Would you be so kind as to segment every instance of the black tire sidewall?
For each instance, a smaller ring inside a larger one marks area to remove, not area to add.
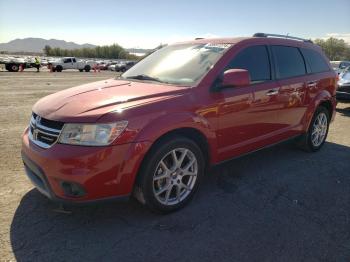
[[[19,71],[19,66],[15,64],[14,64],[12,65],[11,66],[11,71],[15,72]]]
[[[321,106],[319,107],[318,107],[314,114],[311,122],[309,128],[307,136],[307,144],[310,150],[315,152],[316,151],[317,151],[322,147],[326,140],[328,135],[330,120],[329,112],[325,107]],[[325,114],[327,118],[327,129],[324,140],[323,141],[319,146],[315,146],[312,144],[311,137],[313,129],[313,126],[316,119],[320,113],[325,113]]]
[[[172,137],[155,146],[146,157],[138,179],[138,183],[143,194],[146,203],[145,204],[153,210],[164,213],[168,213],[176,210],[181,208],[187,204],[193,197],[195,193],[198,189],[202,176],[203,177],[205,169],[205,164],[203,154],[197,144],[191,140],[187,138],[183,137]],[[186,199],[175,205],[167,206],[159,202],[155,197],[153,191],[153,175],[158,164],[161,159],[169,152],[176,148],[186,148],[192,151],[192,153],[196,156],[198,165],[198,169],[197,178],[193,189]]]

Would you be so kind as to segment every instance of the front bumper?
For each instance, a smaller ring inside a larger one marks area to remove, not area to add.
[[[137,173],[142,160],[150,145],[148,142],[132,143],[120,145],[114,145],[103,147],[91,147],[56,144],[50,148],[44,149],[31,142],[28,137],[28,129],[26,129],[22,138],[22,157],[26,173],[30,180],[41,193],[53,200],[68,202],[88,202],[109,199],[117,197],[127,197],[131,194]],[[77,194],[73,194],[67,189],[66,185],[73,185],[76,190]]]

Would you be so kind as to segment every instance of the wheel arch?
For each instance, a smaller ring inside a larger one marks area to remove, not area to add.
[[[206,163],[209,163],[211,158],[210,147],[207,139],[205,135],[199,130],[195,128],[191,127],[181,127],[167,132],[158,137],[152,144],[152,145],[146,154],[146,155],[150,153],[152,150],[154,148],[161,143],[172,138],[173,137],[179,136],[187,138],[193,141],[198,145],[202,152],[205,159]]]
[[[333,119],[336,104],[335,100],[328,91],[324,90],[318,94],[309,105],[307,110],[304,116],[303,127],[303,131],[307,131],[310,125],[313,116],[315,112],[319,106],[323,106],[327,109],[329,113],[330,119]]]
[[[144,126],[134,138],[134,142],[141,141],[147,141],[151,142],[152,146],[171,136],[179,135],[191,139],[199,145],[204,154],[206,154],[206,159],[212,163],[217,162],[217,139],[216,134],[208,120],[201,116],[194,113],[184,112],[174,112],[167,114],[163,114],[155,118]]]

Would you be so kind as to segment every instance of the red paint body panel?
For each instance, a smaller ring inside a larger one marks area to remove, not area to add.
[[[312,44],[282,39],[256,38],[237,38],[229,39],[199,40],[195,43],[232,43],[232,46],[196,86],[190,87],[177,86],[155,83],[109,79],[69,89],[47,96],[36,103],[33,108],[33,112],[47,119],[70,123],[103,123],[128,120],[128,128],[108,147],[88,147],[57,144],[47,149],[41,148],[29,141],[27,129],[23,135],[22,152],[43,170],[55,195],[60,198],[81,201],[91,200],[130,194],[141,163],[153,143],[166,133],[182,128],[192,128],[201,133],[206,139],[209,147],[210,163],[214,164],[261,148],[300,134],[306,131],[317,106],[324,101],[330,101],[332,105],[332,118],[335,114],[335,106],[336,74],[332,71],[281,80],[274,80],[258,84],[234,88],[226,88],[214,93],[211,89],[214,82],[231,59],[244,48],[254,45],[287,45],[308,48],[319,51],[318,47]],[[83,198],[75,199],[65,196],[60,185],[60,181],[68,181],[80,184],[88,192]],[[266,93],[272,89],[277,89],[279,94],[267,97]],[[317,85],[310,88],[306,84],[311,81],[317,81]]]
[[[143,156],[150,147],[150,143],[144,142],[127,144],[115,146],[99,147],[86,147],[65,145],[57,144],[51,148],[47,149],[43,149],[32,143],[28,138],[28,129],[24,132],[22,144],[22,152],[26,155],[37,165],[43,170],[55,196],[61,199],[68,199],[80,201],[108,198],[116,196],[124,196],[129,195],[133,187],[134,180],[132,179],[137,172]],[[67,197],[60,186],[61,181],[75,182],[83,186],[87,193],[84,197],[75,199]]]

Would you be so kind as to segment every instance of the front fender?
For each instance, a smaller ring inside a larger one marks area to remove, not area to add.
[[[216,157],[217,147],[217,143],[216,134],[213,128],[208,121],[204,117],[194,114],[186,112],[177,112],[159,116],[145,126],[139,132],[135,138],[135,142],[148,141],[153,143],[158,139],[169,132],[183,128],[190,128],[194,129],[198,131],[206,138],[209,148],[212,161],[215,161]]]

